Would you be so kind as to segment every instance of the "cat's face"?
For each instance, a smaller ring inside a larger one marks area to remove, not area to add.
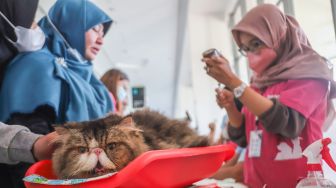
[[[63,179],[82,178],[87,178],[97,176],[116,171],[118,171],[124,167],[135,158],[142,153],[148,150],[147,146],[144,142],[141,131],[134,126],[132,122],[132,118],[128,117],[123,119],[121,117],[112,115],[104,119],[88,122],[67,124],[63,126],[54,128],[61,135],[58,141],[60,145],[53,154],[53,166],[55,171],[59,178]]]

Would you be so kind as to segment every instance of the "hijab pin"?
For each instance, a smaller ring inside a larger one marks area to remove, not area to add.
[[[68,68],[67,64],[64,59],[65,58],[59,57],[56,58],[57,63],[66,68]]]

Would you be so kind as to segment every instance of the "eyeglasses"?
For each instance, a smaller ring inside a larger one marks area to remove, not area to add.
[[[239,48],[239,52],[244,56],[248,56],[247,55],[248,52],[255,53],[260,49],[266,46],[265,45],[261,40],[260,40],[256,38],[249,41],[249,45],[247,46],[243,45]]]

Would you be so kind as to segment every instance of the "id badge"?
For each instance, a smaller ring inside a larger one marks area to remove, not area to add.
[[[262,136],[262,130],[255,130],[250,132],[250,138],[249,147],[248,156],[249,158],[253,158],[260,157],[261,156],[261,152]]]

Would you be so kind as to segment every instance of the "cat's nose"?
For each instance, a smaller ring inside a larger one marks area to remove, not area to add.
[[[96,148],[91,151],[96,154],[98,157],[100,154],[100,152],[101,154],[103,150],[100,148]]]

